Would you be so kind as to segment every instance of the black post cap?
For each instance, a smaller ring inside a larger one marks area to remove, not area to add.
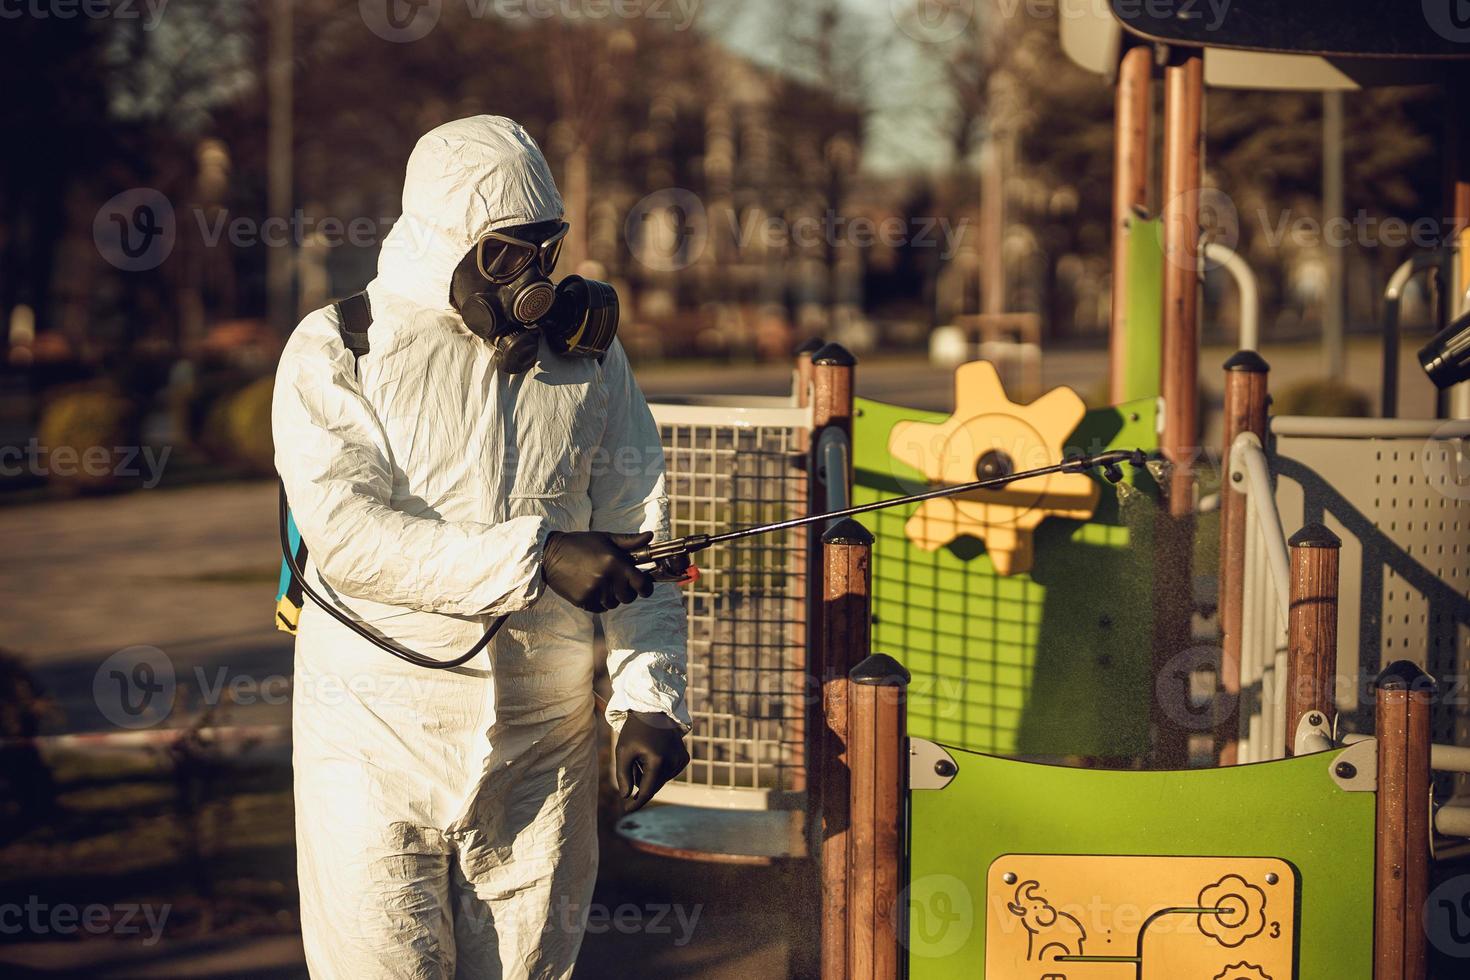
[[[1291,548],[1341,548],[1341,540],[1337,535],[1324,525],[1318,522],[1309,522],[1291,536],[1287,543]]]
[[[853,683],[874,686],[888,685],[897,686],[906,686],[910,680],[910,672],[888,654],[878,653],[871,655],[854,667],[848,677]]]
[[[849,516],[840,520],[827,529],[821,536],[822,544],[860,545],[871,546],[875,540],[872,534],[865,526]]]
[[[1400,659],[1390,664],[1381,671],[1375,682],[1375,686],[1378,690],[1391,691],[1408,691],[1421,690],[1434,691],[1436,684],[1436,680],[1415,662]]]
[[[810,356],[821,349],[825,346],[825,341],[819,337],[812,337],[804,341],[795,348],[793,352],[794,357]]]
[[[818,349],[812,356],[813,364],[849,367],[855,366],[857,362],[856,357],[840,344],[834,342],[825,344]]]
[[[1241,350],[1236,352],[1224,362],[1223,368],[1227,371],[1236,371],[1252,373],[1269,373],[1269,364],[1255,350]]]

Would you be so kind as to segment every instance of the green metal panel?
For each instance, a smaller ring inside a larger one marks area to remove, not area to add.
[[[873,648],[899,658],[913,673],[908,721],[912,734],[979,751],[1033,756],[1129,758],[1147,751],[1150,691],[1151,571],[1149,538],[1157,499],[1146,473],[1128,477],[1139,489],[1125,505],[1106,485],[1093,521],[1047,520],[1036,530],[1034,570],[1008,577],[996,576],[979,542],[966,538],[931,553],[909,543],[903,527],[917,505],[867,514],[863,520],[875,535],[873,566]],[[940,421],[945,416],[859,399],[854,429],[856,474],[854,497],[857,504],[924,488],[923,476],[887,453],[889,432],[899,420]],[[1156,446],[1154,399],[1088,413],[1068,442],[1068,452]]]
[[[985,894],[986,874],[992,863],[1004,854],[1087,854],[1281,858],[1294,866],[1299,880],[1297,975],[1302,980],[1339,980],[1372,976],[1374,793],[1341,791],[1328,772],[1340,751],[1269,763],[1215,769],[1155,772],[1093,770],[1040,765],[951,750],[959,771],[943,790],[916,790],[910,794],[909,961],[912,980],[975,979],[984,975],[986,903],[1008,899]]]
[[[1163,257],[1161,245],[1162,226],[1159,219],[1143,219],[1135,216],[1129,220],[1127,270],[1115,270],[1115,275],[1127,276],[1125,380],[1124,399],[1152,398],[1160,395]]]

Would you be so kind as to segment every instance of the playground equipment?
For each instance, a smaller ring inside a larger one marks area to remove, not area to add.
[[[1163,214],[1147,218],[1148,108],[1155,52],[1106,18],[1115,45],[1101,56],[1102,71],[1117,70],[1119,139],[1112,408],[1079,414],[1064,395],[1013,403],[981,368],[966,368],[953,417],[852,398],[852,359],[833,347],[799,360],[792,402],[733,410],[656,406],[669,452],[678,534],[696,534],[896,496],[956,473],[1004,467],[1016,441],[1073,451],[1160,446],[1172,465],[1120,482],[1118,496],[1048,484],[1024,500],[923,514],[902,508],[785,539],[779,557],[758,549],[739,575],[717,569],[690,642],[696,723],[730,735],[694,742],[691,772],[672,788],[679,805],[651,808],[618,826],[636,845],[666,853],[744,861],[809,855],[820,868],[822,977],[1209,978],[1223,980],[1341,977],[1424,980],[1430,849],[1470,830],[1470,810],[1450,793],[1469,765],[1463,716],[1434,693],[1431,673],[1467,675],[1460,646],[1470,565],[1461,470],[1467,431],[1460,422],[1268,419],[1265,361],[1254,351],[1252,284],[1241,277],[1243,351],[1227,362],[1219,607],[1223,654],[1201,657],[1190,630],[1198,362],[1199,214],[1202,85],[1251,85],[1282,71],[1312,88],[1432,76],[1398,50],[1363,59],[1228,49],[1251,39],[1217,32],[1208,50],[1177,23],[1166,30]],[[742,440],[782,426],[771,470],[749,499],[782,501],[770,516],[741,517]],[[706,425],[702,440],[727,448],[704,485],[699,452],[679,461],[677,428]],[[1135,761],[1153,744],[1161,772],[1107,771],[1035,761]],[[1204,660],[1219,673],[1221,697],[1199,704],[1186,695]],[[1181,770],[1184,750],[1200,738],[1209,744],[1224,768]],[[782,624],[740,631],[737,615],[749,604]],[[1456,181],[1455,215],[1470,218],[1470,179]],[[682,498],[707,504],[708,519],[679,518]],[[762,674],[782,686],[777,696],[749,696]],[[1463,251],[1409,268],[1459,268]],[[1365,699],[1338,677],[1375,678]],[[769,826],[766,852],[749,853]]]
[[[1427,906],[1432,828],[1464,827],[1464,808],[1429,809],[1431,768],[1462,763],[1454,750],[1431,748],[1430,719],[1435,682],[1417,665],[1401,660],[1383,669],[1374,686],[1375,736],[1340,741],[1333,735],[1338,541],[1326,527],[1313,523],[1292,538],[1288,664],[1293,736],[1277,747],[1278,761],[1213,769],[1151,772],[1097,770],[1033,764],[958,749],[906,733],[908,674],[897,661],[862,646],[869,583],[859,575],[829,582],[826,594],[850,625],[822,654],[828,668],[858,661],[843,679],[824,674],[824,705],[830,729],[840,733],[849,781],[842,799],[822,801],[823,977],[1120,978],[1247,980],[1326,977],[1425,978],[1426,916],[1454,914]],[[863,568],[873,537],[854,523],[843,523],[824,536],[828,567]],[[823,779],[823,793],[845,788]]]

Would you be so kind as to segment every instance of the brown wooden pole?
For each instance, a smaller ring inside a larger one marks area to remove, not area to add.
[[[811,404],[814,367],[812,356],[826,344],[821,338],[810,338],[797,347],[793,354],[794,363],[793,376],[793,399],[797,407],[806,407]]]
[[[1238,760],[1241,657],[1241,627],[1244,598],[1244,576],[1247,498],[1230,472],[1230,449],[1239,433],[1252,432],[1265,441],[1267,424],[1269,364],[1256,352],[1242,350],[1231,356],[1224,364],[1223,442],[1221,463],[1220,524],[1219,619],[1222,636],[1222,656],[1219,682],[1221,694],[1216,739],[1218,765],[1234,765]]]
[[[1376,705],[1377,773],[1377,821],[1375,855],[1375,907],[1374,980],[1424,980],[1427,970],[1427,947],[1422,915],[1427,901],[1430,848],[1430,713],[1435,681],[1412,661],[1399,661],[1387,666],[1377,679]]]
[[[819,634],[820,723],[814,726],[813,746],[809,763],[816,792],[807,797],[817,805],[813,824],[816,829],[814,852],[819,862],[822,904],[820,932],[821,980],[839,980],[846,976],[848,957],[848,854],[850,835],[849,716],[851,671],[868,656],[870,645],[870,569],[872,534],[850,517],[835,524],[822,536],[824,627]]]
[[[1152,50],[1146,45],[1137,45],[1127,49],[1120,59],[1115,90],[1114,168],[1113,177],[1113,232],[1110,331],[1110,394],[1113,405],[1129,398],[1127,388],[1127,281],[1130,223],[1134,214],[1147,211],[1151,149],[1150,137],[1152,110]]]
[[[897,661],[884,654],[874,654],[851,671],[851,729],[849,735],[852,828],[849,849],[849,980],[897,980],[900,974],[901,894],[903,800],[907,789],[905,702],[909,674]]]
[[[1163,399],[1162,453],[1171,467],[1166,481],[1167,513],[1160,513],[1155,532],[1154,678],[1173,672],[1172,662],[1192,646],[1194,465],[1198,447],[1198,208],[1201,165],[1203,88],[1202,57],[1198,50],[1173,49],[1164,74],[1163,244],[1164,248],[1160,391]],[[1187,697],[1179,687],[1161,688],[1153,708],[1154,763],[1161,767],[1178,767],[1188,762],[1190,732],[1180,720],[1185,714],[1166,705],[1166,699]]]
[[[1164,402],[1163,452],[1172,464],[1170,508],[1174,515],[1192,514],[1192,472],[1198,438],[1198,390],[1199,192],[1202,172],[1203,110],[1202,54],[1197,50],[1174,50],[1165,72],[1163,197],[1163,237],[1164,255],[1161,390]]]
[[[1290,557],[1286,738],[1286,754],[1294,754],[1295,735],[1303,715],[1319,715],[1329,723],[1336,712],[1335,703],[1340,538],[1325,526],[1314,522],[1306,525],[1289,539]]]

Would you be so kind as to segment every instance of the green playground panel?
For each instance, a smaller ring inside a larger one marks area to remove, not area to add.
[[[1148,474],[1136,470],[1127,478],[1136,491],[1125,505],[1105,483],[1092,521],[1049,519],[1036,528],[1033,571],[1007,577],[996,575],[980,543],[966,537],[932,553],[913,546],[903,527],[918,505],[875,512],[862,518],[875,537],[873,560],[873,649],[895,656],[912,671],[908,717],[911,734],[977,751],[1044,757],[1088,756],[1119,759],[1140,756],[1148,747],[1152,573],[1149,542],[1157,496]],[[889,433],[899,420],[940,422],[945,416],[859,398],[854,426],[856,504],[925,489],[923,476],[887,453]],[[1088,413],[1068,441],[1068,451],[1098,452],[1108,448],[1156,448],[1156,399],[1148,398]]]
[[[1148,772],[1096,770],[1034,764],[951,749],[959,771],[943,790],[917,790],[910,793],[909,966],[912,980],[981,979],[985,963],[986,873],[995,860],[1005,854],[1061,854],[1280,858],[1293,866],[1298,876],[1296,977],[1306,980],[1337,980],[1372,976],[1375,793],[1342,791],[1328,773],[1339,751],[1273,762],[1214,769]]]
[[[1126,348],[1124,360],[1124,398],[1128,400],[1155,397],[1160,393],[1161,361],[1163,255],[1161,246],[1162,224],[1160,219],[1142,219],[1135,216],[1129,220],[1127,256]]]

